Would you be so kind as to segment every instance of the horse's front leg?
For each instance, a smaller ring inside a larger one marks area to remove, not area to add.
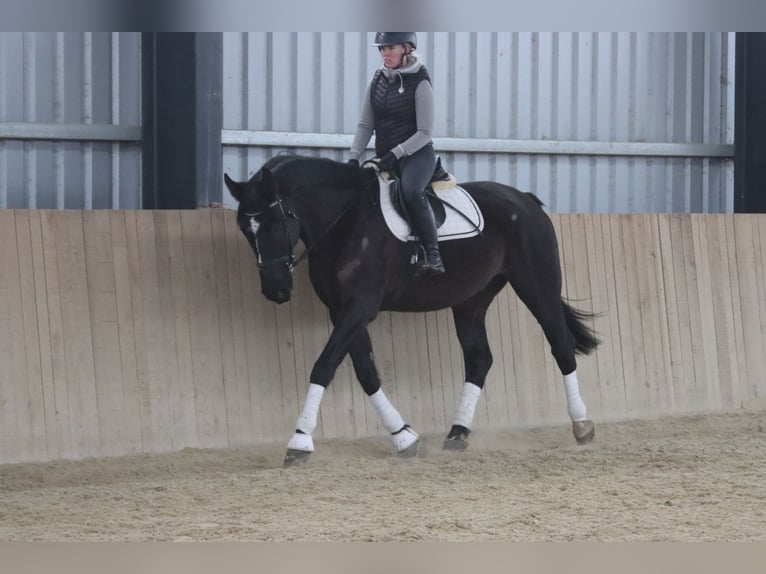
[[[415,456],[418,449],[419,435],[407,424],[388,398],[381,387],[381,381],[375,364],[371,340],[368,332],[365,327],[352,342],[349,351],[357,378],[373,406],[381,418],[383,425],[390,434],[395,449],[399,456],[407,458]]]
[[[290,466],[307,462],[315,449],[312,436],[317,424],[319,408],[325,391],[341,362],[347,353],[351,355],[357,377],[375,409],[382,418],[384,426],[391,434],[395,448],[401,456],[412,456],[417,453],[418,434],[406,424],[400,414],[391,403],[381,388],[379,375],[373,361],[371,341],[366,326],[375,314],[363,312],[364,307],[351,308],[345,312],[330,312],[334,327],[328,342],[316,361],[312,370],[308,392],[303,408],[297,420],[295,433],[288,443],[284,464]]]

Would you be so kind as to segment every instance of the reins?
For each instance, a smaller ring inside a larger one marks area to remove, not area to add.
[[[356,199],[352,200],[333,220],[330,224],[316,239],[311,246],[305,247],[304,251],[293,263],[292,268],[295,268],[299,263],[305,259],[311,249],[315,247],[330,231],[343,217],[347,212],[361,200],[377,180],[377,174],[376,177],[372,178],[368,184],[362,188]]]
[[[306,246],[301,254],[296,258],[292,250],[289,254],[264,263],[259,256],[258,268],[270,267],[279,264],[286,263],[291,273],[303,261],[307,258],[309,252],[317,246],[354,206],[361,200],[377,181],[378,170],[374,162],[367,161],[365,165],[373,164],[376,174],[361,190],[356,198],[349,202],[321,233],[317,237],[310,246]],[[282,198],[278,197],[269,207],[279,206],[281,220],[285,227],[285,232],[290,243],[292,246],[292,238],[286,220],[291,217],[297,220],[297,216],[290,210],[285,208],[282,202]],[[478,234],[482,234],[481,228],[459,209],[447,201],[435,194],[441,203],[453,210],[471,225]],[[245,212],[245,216],[254,218],[262,212],[249,213]],[[257,253],[261,251],[256,248]]]
[[[291,266],[291,270],[295,268],[301,262],[306,258],[310,250],[314,248],[330,231],[343,217],[351,208],[359,202],[362,197],[361,193],[357,198],[351,201],[333,220],[329,225],[316,239],[311,246],[306,246],[302,254],[296,259],[294,261]]]

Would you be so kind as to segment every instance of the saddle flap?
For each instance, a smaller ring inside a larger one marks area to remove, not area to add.
[[[402,218],[409,222],[409,217],[401,189],[400,183],[398,178],[391,178],[389,181],[389,191],[391,203]],[[437,229],[442,226],[446,218],[446,212],[443,203],[433,190],[430,184],[425,193],[433,212]]]

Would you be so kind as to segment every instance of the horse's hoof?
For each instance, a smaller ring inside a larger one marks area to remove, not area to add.
[[[408,425],[405,424],[400,430],[392,434],[393,444],[398,456],[402,458],[412,458],[417,454],[418,450],[419,436],[417,432]]]
[[[311,456],[312,452],[293,449],[287,449],[287,450],[283,463],[285,467],[297,466],[307,463]]]
[[[418,452],[419,440],[418,440],[408,447],[402,450],[397,452],[397,455],[401,458],[412,458],[416,456]]]
[[[590,443],[593,439],[595,435],[595,426],[593,422],[589,420],[577,421],[572,423],[573,430],[573,434],[578,445],[584,445]]]
[[[443,446],[444,450],[447,450],[461,452],[465,450],[468,446],[467,438],[471,431],[466,427],[462,425],[453,425],[450,430],[444,442]]]
[[[468,442],[462,437],[447,437],[444,441],[442,449],[455,452],[461,452],[465,450],[468,446]]]

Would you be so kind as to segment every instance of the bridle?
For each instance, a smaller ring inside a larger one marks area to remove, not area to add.
[[[256,212],[244,212],[244,215],[257,223],[257,218],[265,213],[272,211],[280,218],[291,250],[288,254],[265,261],[262,260],[261,251],[258,247],[257,233],[253,231],[255,250],[258,258],[257,267],[261,270],[285,263],[290,273],[306,258],[308,254],[329,232],[343,218],[347,212],[363,198],[367,196],[367,192],[376,181],[374,177],[358,195],[355,199],[349,202],[333,220],[317,237],[311,246],[306,247],[301,255],[296,258],[294,252],[294,247],[297,243],[298,237],[293,240],[288,224],[289,218],[300,222],[294,212],[285,206],[281,197],[277,194],[276,199],[263,210]],[[374,162],[368,162],[375,167],[377,172],[377,167]]]
[[[262,260],[261,251],[258,247],[257,233],[253,233],[257,257],[257,268],[264,269],[285,263],[290,273],[306,258],[308,254],[329,232],[342,218],[365,194],[360,194],[357,198],[350,202],[316,239],[311,246],[306,247],[301,255],[296,258],[294,252],[294,247],[297,243],[298,238],[293,239],[288,224],[288,219],[294,219],[300,223],[294,212],[285,206],[280,196],[263,210],[251,213],[245,212],[245,216],[257,222],[257,217],[269,211],[274,211],[282,223],[286,237],[291,248],[288,254],[265,261]]]
[[[253,221],[258,222],[258,217],[267,212],[272,211],[276,213],[283,225],[284,232],[291,247],[288,254],[265,261],[262,258],[261,251],[258,246],[257,229],[253,229],[253,238],[255,249],[257,256],[257,267],[262,270],[268,268],[278,265],[286,264],[288,269],[291,274],[302,257],[296,261],[294,254],[294,246],[297,242],[297,236],[294,241],[288,225],[288,219],[298,219],[291,210],[285,208],[281,197],[277,197],[274,202],[270,204],[263,210],[256,212],[244,212],[244,215],[250,219],[252,225]]]

